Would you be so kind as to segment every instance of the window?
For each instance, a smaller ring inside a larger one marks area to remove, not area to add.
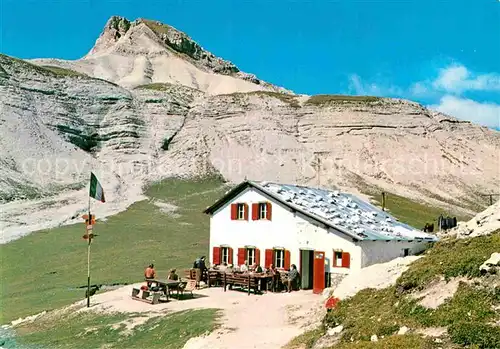
[[[275,249],[274,252],[274,264],[276,267],[277,268],[284,268],[285,264],[285,254],[283,249]]]
[[[339,268],[350,268],[350,253],[340,250],[338,251],[334,251],[333,256],[332,267]]]
[[[258,209],[259,215],[259,219],[267,219],[267,204],[265,203],[259,203]]]
[[[229,248],[227,247],[222,247],[221,250],[221,263],[224,263],[229,264]]]
[[[344,254],[340,251],[335,251],[334,254],[333,266],[336,267],[342,267],[342,254]]]
[[[238,203],[237,206],[237,219],[240,220],[244,220],[245,218],[245,205],[241,203]]]
[[[271,220],[272,212],[271,213],[272,206],[270,202],[262,202],[260,203],[253,203],[252,206],[252,220]]]
[[[248,220],[248,205],[245,203],[233,203],[235,204],[231,204],[231,220]]]
[[[246,259],[249,266],[253,265],[256,261],[255,260],[255,249],[253,248],[247,248],[246,253]]]

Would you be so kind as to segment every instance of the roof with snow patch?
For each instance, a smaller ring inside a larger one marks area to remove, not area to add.
[[[435,241],[439,239],[434,235],[425,233],[399,221],[388,213],[373,205],[353,195],[334,190],[268,182],[245,181],[239,184],[211,206],[203,212],[211,214],[248,187],[252,187],[264,193],[293,210],[300,212],[316,221],[339,231],[357,240],[403,240],[407,241],[418,240]]]

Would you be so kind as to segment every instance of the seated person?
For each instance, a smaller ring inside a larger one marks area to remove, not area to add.
[[[167,278],[168,280],[179,281],[179,277],[176,273],[176,269],[174,268],[175,269],[171,269]]]
[[[154,264],[150,264],[145,270],[144,275],[146,280],[147,279],[155,279],[156,277],[156,272],[154,268]],[[151,285],[151,282],[147,282],[148,287],[152,286]]]
[[[233,273],[234,269],[234,268],[233,264],[230,264],[226,267],[228,268],[224,271],[227,273]]]
[[[254,266],[255,266],[253,270],[254,270],[254,272],[258,273],[262,273],[263,271],[262,266],[261,268],[260,264],[254,264]]]
[[[223,262],[222,265],[219,266],[218,270],[224,272],[222,271],[226,271],[228,267],[226,262]]]
[[[240,266],[240,271],[243,272],[248,272],[249,270],[248,264],[247,260],[245,260],[243,265]]]

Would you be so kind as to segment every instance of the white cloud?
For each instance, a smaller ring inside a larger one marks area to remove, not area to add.
[[[349,77],[349,92],[358,95],[383,96],[398,96],[402,95],[404,91],[396,86],[384,86],[383,84],[371,83],[367,83],[362,80],[358,75],[354,74]]]
[[[464,120],[468,120],[478,124],[492,128],[500,129],[500,105],[493,103],[480,103],[472,100],[449,95],[445,95],[440,100],[439,104],[429,106],[429,107],[438,111],[458,118]]]
[[[439,90],[443,90],[447,92],[458,94],[468,91],[500,91],[500,75],[492,73],[486,74],[475,74],[470,71],[463,65],[454,64],[440,70],[438,76],[432,83],[432,87]],[[419,84],[425,85],[425,83],[416,83]]]
[[[405,88],[378,82],[368,82],[363,80],[356,74],[349,76],[349,93],[354,93],[360,95],[368,95],[426,100],[436,102],[430,108],[464,120],[468,120],[481,125],[493,128],[500,129],[500,105],[492,102],[478,102],[465,97],[466,93],[473,91],[477,93],[486,92],[500,93],[500,74],[494,73],[480,74],[472,72],[462,65],[458,64],[453,64],[440,69],[436,77],[427,80],[414,82]]]

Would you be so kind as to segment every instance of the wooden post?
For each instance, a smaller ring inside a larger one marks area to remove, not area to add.
[[[248,276],[248,294],[249,296],[251,291],[250,284],[250,273]]]
[[[226,273],[224,273],[223,283],[224,285],[223,284],[224,292],[226,292]]]
[[[481,193],[478,195],[485,197],[489,197],[489,204],[490,206],[493,205],[494,201],[493,203],[493,197],[496,196],[500,196],[500,194],[494,193]]]
[[[382,209],[385,213],[386,199],[386,193],[384,192],[382,192]]]

